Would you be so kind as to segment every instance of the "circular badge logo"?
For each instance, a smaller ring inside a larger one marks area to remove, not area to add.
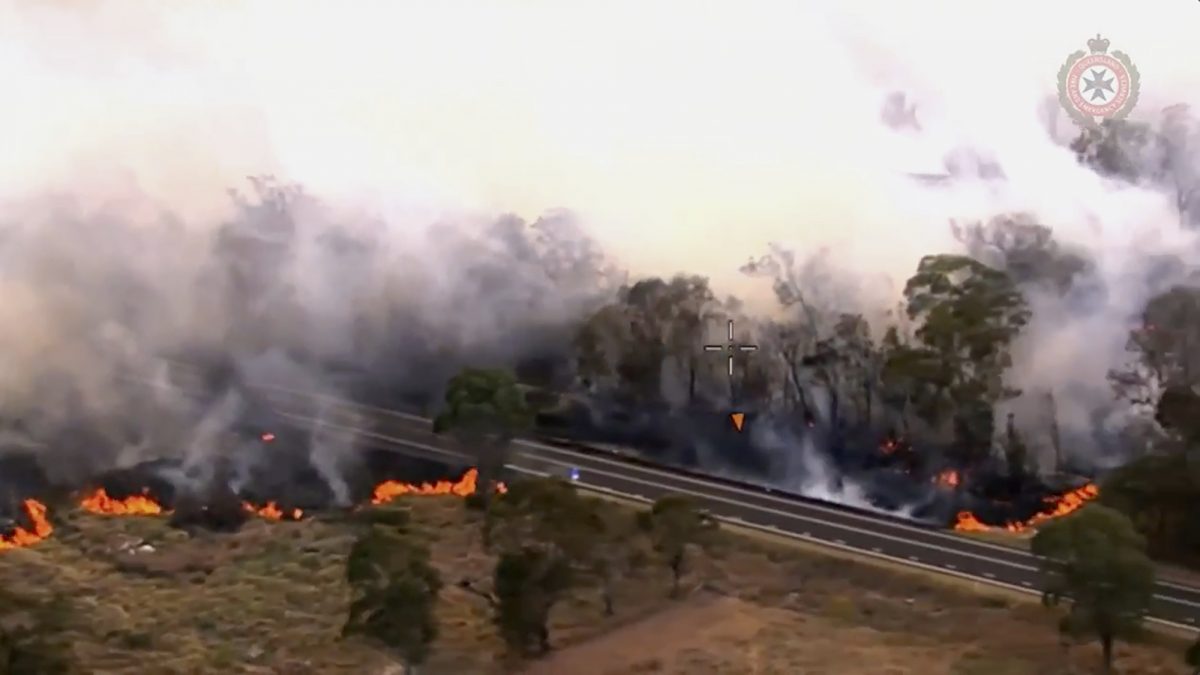
[[[1059,97],[1062,105],[1073,119],[1086,126],[1095,126],[1104,119],[1119,119],[1126,116],[1137,102],[1139,87],[1139,75],[1129,56],[1119,51],[1108,52],[1109,41],[1098,35],[1087,43],[1090,53],[1078,51],[1069,56],[1059,73]]]
[[[1105,54],[1094,54],[1078,60],[1070,69],[1067,76],[1067,91],[1072,105],[1081,112],[1092,117],[1109,117],[1121,109],[1130,96],[1130,74],[1121,63],[1114,58]]]

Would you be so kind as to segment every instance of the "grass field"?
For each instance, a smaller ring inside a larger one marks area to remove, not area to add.
[[[1034,602],[913,573],[725,531],[707,552],[693,555],[685,599],[669,600],[667,571],[654,567],[624,578],[617,589],[616,617],[603,618],[598,590],[580,587],[554,611],[551,628],[554,651],[542,661],[521,664],[506,657],[483,601],[454,586],[463,577],[486,583],[493,560],[482,549],[475,515],[455,497],[414,497],[396,502],[411,509],[415,526],[428,539],[445,583],[438,612],[443,632],[423,673],[454,675],[480,673],[772,673],[1053,674],[1098,672],[1099,649],[1094,645],[1065,648],[1054,633],[1055,615]],[[339,638],[349,598],[342,567],[355,531],[341,516],[330,515],[295,523],[254,520],[235,534],[206,534],[192,538],[154,517],[104,517],[74,512],[59,519],[54,537],[34,547],[0,553],[0,584],[39,602],[58,597],[69,603],[64,636],[84,673],[217,673],[400,673],[389,654],[362,640]],[[1121,673],[1182,673],[1181,644],[1159,637],[1150,642],[1118,647],[1117,666]]]

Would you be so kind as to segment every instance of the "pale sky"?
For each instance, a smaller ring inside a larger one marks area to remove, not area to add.
[[[8,87],[0,119],[7,138],[0,153],[0,181],[6,194],[68,184],[103,193],[132,183],[183,212],[203,214],[247,174],[274,172],[333,199],[372,203],[395,213],[515,212],[531,220],[547,208],[568,207],[582,214],[596,235],[634,269],[660,273],[686,269],[724,278],[773,239],[804,247],[834,242],[855,265],[910,269],[918,256],[945,240],[947,212],[984,212],[997,205],[1037,207],[1053,219],[1078,220],[1081,196],[1093,188],[1047,140],[1038,123],[1038,104],[1053,91],[1059,66],[1098,31],[1131,56],[1141,73],[1143,110],[1197,97],[1200,72],[1191,37],[1200,25],[1200,4],[1188,0],[1104,1],[715,2],[421,1],[365,2],[0,2],[0,80]],[[1004,196],[971,193],[936,202],[894,183],[898,172],[936,169],[944,152],[964,144],[988,150],[1000,157],[1014,185]],[[929,132],[920,139],[901,139],[877,123],[883,97],[895,88],[911,92]]]

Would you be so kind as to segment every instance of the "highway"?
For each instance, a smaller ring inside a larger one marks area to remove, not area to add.
[[[619,456],[601,451],[587,452],[525,439],[518,440],[508,468],[521,473],[565,475],[570,467],[578,467],[580,487],[647,502],[669,493],[685,493],[698,499],[714,515],[726,522],[845,551],[1030,594],[1038,594],[1040,576],[1036,559],[1028,552],[876,514],[733,485],[621,460]],[[429,418],[362,405],[339,399],[323,398],[276,387],[256,387],[283,418],[299,427],[310,427],[320,407],[322,425],[354,431],[365,444],[423,457],[439,457],[459,463],[470,461],[454,449],[450,440],[432,434]],[[1159,581],[1151,609],[1151,621],[1177,628],[1200,627],[1200,589]]]

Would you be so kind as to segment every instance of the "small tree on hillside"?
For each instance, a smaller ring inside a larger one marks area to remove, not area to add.
[[[430,647],[438,632],[434,610],[442,584],[438,571],[430,564],[428,548],[388,526],[373,525],[370,530],[355,542],[347,562],[347,580],[355,595],[343,631],[344,635],[359,634],[374,639],[399,654],[405,662],[406,673],[414,673],[429,655]]]
[[[595,578],[600,583],[606,616],[613,613],[613,586],[618,575],[635,567],[637,560],[628,538],[633,524],[597,499],[580,495],[572,484],[557,478],[537,478],[517,482],[495,501],[484,525],[490,532],[488,538],[492,545],[511,552],[533,547],[562,558],[578,573]]]
[[[504,370],[467,368],[449,381],[445,396],[446,408],[434,421],[434,433],[452,432],[476,459],[482,498],[485,506],[507,460],[511,442],[518,434],[530,428],[533,423],[533,413],[513,375]]]
[[[548,621],[551,611],[572,583],[571,567],[566,559],[541,549],[525,548],[519,551],[507,552],[501,555],[496,565],[493,579],[494,595],[490,600],[494,610],[494,620],[505,642],[514,652],[523,656],[545,654],[550,648]]]
[[[687,546],[698,543],[718,527],[717,521],[701,509],[694,499],[684,495],[670,494],[657,499],[650,510],[639,514],[638,525],[648,533],[655,551],[660,555],[672,574],[671,597],[678,597],[680,580],[685,569]]]
[[[1105,672],[1111,671],[1114,640],[1133,634],[1139,629],[1153,593],[1154,573],[1153,565],[1145,553],[1145,543],[1127,517],[1112,509],[1097,505],[1090,505],[1076,513],[1048,524],[1033,538],[1032,551],[1039,557],[1045,576],[1042,599],[1049,607],[1069,601],[1069,611],[1060,624],[1060,630],[1074,637],[1095,636],[1102,644]]]

